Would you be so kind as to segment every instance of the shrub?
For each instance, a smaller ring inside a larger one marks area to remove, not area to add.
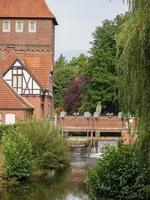
[[[11,128],[14,128],[16,126],[14,125],[0,125],[0,140],[1,140],[4,132],[9,132],[10,127]]]
[[[3,135],[2,140],[2,147],[5,159],[6,167],[7,174],[9,178],[15,177],[15,178],[19,179],[24,178],[29,176],[31,172],[32,156],[32,150],[31,145],[26,137],[21,134],[16,128],[11,128],[11,129],[7,129],[7,131],[9,130],[9,133]]]
[[[32,145],[32,152],[34,163],[34,167],[38,168],[47,169],[54,169],[58,168],[62,165],[67,165],[69,161],[69,153],[67,144],[65,139],[60,135],[60,131],[54,126],[52,121],[49,119],[44,119],[37,121],[35,119],[31,119],[17,125],[19,131],[28,138]]]
[[[149,200],[150,198],[150,185],[146,185],[148,186],[145,186],[145,190],[146,196],[145,200]]]
[[[95,169],[91,169],[88,174],[88,177],[87,182],[90,188],[90,196],[92,200],[96,200],[102,198],[102,199],[121,200],[140,200],[145,199],[144,188],[145,181],[146,171],[139,163],[139,160],[133,147],[129,146],[120,145],[119,147],[115,148],[108,149],[105,154],[103,158],[99,160]]]

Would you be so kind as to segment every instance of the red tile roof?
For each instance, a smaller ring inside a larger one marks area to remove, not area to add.
[[[50,53],[36,53],[38,54],[32,53],[17,53],[13,51],[12,51],[7,55],[5,56],[0,58],[0,72],[3,76],[11,66],[17,59],[20,60],[34,77],[38,83],[42,86],[43,89],[48,90],[49,88],[49,75],[52,70],[53,72],[52,58],[52,54]]]
[[[17,56],[25,65],[32,73],[36,79],[44,89],[48,90],[49,88],[49,75],[52,70],[52,55],[53,54],[49,53],[41,54],[18,54],[18,56]]]
[[[5,72],[13,63],[17,58],[16,55],[17,54],[13,51],[12,51],[7,54],[3,53],[5,52],[0,52],[0,74],[6,73]]]
[[[15,109],[20,110],[18,109],[28,110],[32,110],[34,109],[32,105],[27,102],[24,98],[19,95],[5,82],[1,76],[0,77],[0,109]]]
[[[0,17],[2,18],[6,17],[7,18],[48,18],[53,19],[55,24],[57,24],[57,22],[54,15],[53,14],[49,9],[45,1],[46,0],[0,0]]]

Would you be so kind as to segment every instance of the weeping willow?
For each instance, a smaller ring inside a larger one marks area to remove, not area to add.
[[[125,0],[129,2],[130,12],[130,16],[123,26],[122,30],[118,36],[117,49],[117,57],[119,61],[118,65],[119,71],[119,85],[120,89],[119,96],[120,102],[125,113],[131,112],[135,114],[138,120],[138,145],[140,149],[141,156],[145,164],[150,168],[150,0]]]

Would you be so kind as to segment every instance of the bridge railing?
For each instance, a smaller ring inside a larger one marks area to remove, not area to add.
[[[96,118],[92,118],[94,117],[88,119],[81,116],[76,117],[70,116],[66,116],[68,117],[60,118],[59,119],[59,123],[61,127],[63,127],[64,130],[69,131],[82,131],[98,130],[118,130],[118,131],[120,130],[128,128],[128,125],[125,119],[118,118],[117,116],[108,117],[106,116],[99,116],[101,117],[94,119]]]

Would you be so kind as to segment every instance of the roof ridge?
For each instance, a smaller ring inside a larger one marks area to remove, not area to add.
[[[56,19],[53,13],[48,6],[47,2],[44,0],[7,0],[0,0],[0,18],[38,18],[52,19],[55,25],[57,25],[58,24]]]

